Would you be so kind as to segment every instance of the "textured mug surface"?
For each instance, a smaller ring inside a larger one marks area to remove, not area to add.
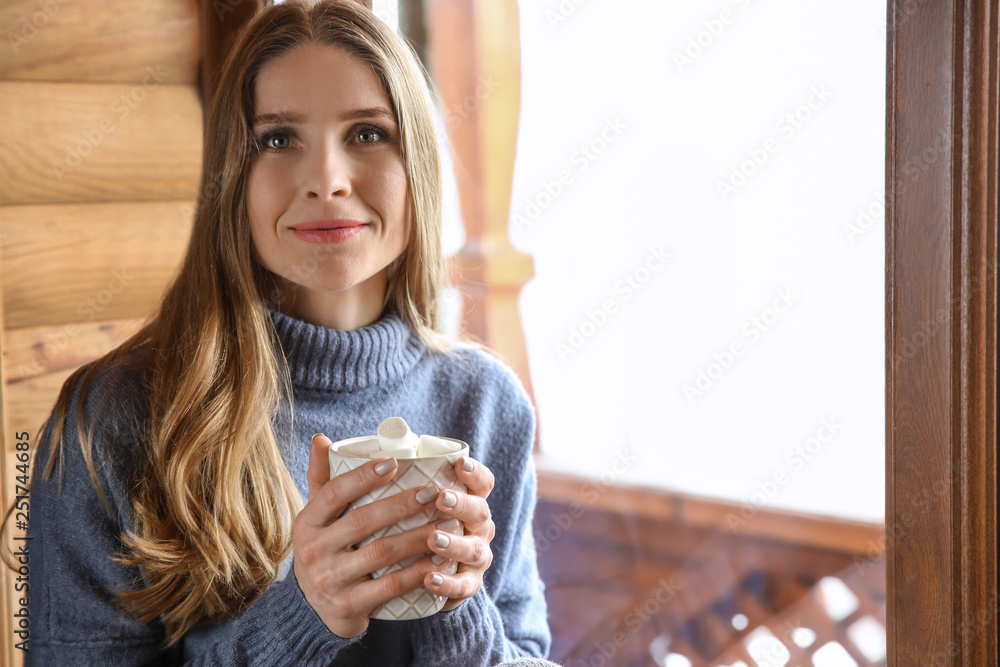
[[[402,491],[432,484],[441,490],[448,489],[466,490],[466,486],[457,480],[453,466],[460,458],[469,454],[468,445],[461,441],[443,437],[461,447],[457,451],[444,455],[410,459],[397,458],[397,471],[390,482],[360,497],[349,505],[345,512]],[[371,618],[386,620],[410,620],[430,616],[440,611],[446,601],[445,597],[434,595],[423,586],[377,607],[371,614]],[[337,441],[329,449],[331,479],[371,461],[370,457],[362,454],[362,444],[373,439],[371,435]],[[359,543],[359,548],[380,537],[401,533],[426,524],[450,518],[441,512],[431,503],[426,510],[376,532]],[[373,572],[371,576],[376,578],[416,562],[427,554],[422,554]],[[454,574],[458,563],[447,561],[441,571],[447,574]],[[460,527],[457,534],[463,534]]]

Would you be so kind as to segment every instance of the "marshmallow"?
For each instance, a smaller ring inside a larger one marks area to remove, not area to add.
[[[389,417],[381,422],[377,429],[377,436],[379,445],[382,450],[413,449],[414,455],[407,458],[415,458],[418,441],[418,436],[411,431],[407,423],[401,417]]]
[[[398,459],[414,459],[419,458],[416,447],[400,447],[402,448],[386,449],[374,452],[369,455],[370,458],[377,458],[386,456]]]
[[[462,445],[454,441],[430,435],[422,435],[419,437],[418,452],[420,457],[425,457],[451,454],[460,450]]]
[[[371,437],[364,437],[360,438],[354,438],[340,444],[337,450],[343,455],[359,457],[376,458],[382,456],[377,438]]]
[[[336,449],[341,455],[368,458],[390,457],[405,460],[449,455],[459,451],[466,445],[458,441],[430,435],[419,436],[411,431],[404,419],[397,417],[391,417],[384,420],[378,427],[376,436],[360,437],[338,442]]]

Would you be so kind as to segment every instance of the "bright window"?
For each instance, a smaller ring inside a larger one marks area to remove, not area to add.
[[[587,475],[614,474],[618,481],[834,516],[882,521],[884,500],[884,195],[885,4],[854,0],[840,4],[737,0],[715,4],[622,2],[521,3],[522,111],[509,234],[515,246],[535,257],[536,276],[524,289],[521,304],[540,419],[542,451],[550,464]]]

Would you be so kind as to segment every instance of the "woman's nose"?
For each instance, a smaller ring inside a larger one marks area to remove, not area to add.
[[[307,161],[304,185],[305,197],[312,199],[323,199],[341,196],[348,196],[351,192],[351,170],[349,157],[341,150],[334,148],[326,148],[321,150],[317,150],[313,160]]]

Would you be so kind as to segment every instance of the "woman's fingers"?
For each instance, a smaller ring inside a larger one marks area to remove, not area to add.
[[[461,536],[453,534],[448,530],[447,522],[442,522],[434,532],[427,539],[426,546],[437,555],[447,560],[452,560],[484,572],[492,563],[493,555],[487,541],[475,534]]]
[[[397,534],[379,538],[355,550],[346,552],[340,560],[333,576],[336,581],[342,584],[347,584],[367,577],[371,573],[420,555],[430,555],[430,551],[427,547],[427,541],[434,527],[429,525]]]
[[[369,537],[408,518],[434,507],[433,501],[438,495],[438,489],[432,485],[402,492],[353,509],[337,518],[330,524],[322,523],[318,524],[304,523],[304,527],[318,533],[316,540],[319,548],[331,553],[335,552],[348,551]],[[302,516],[313,502],[310,502],[297,519],[305,522]],[[428,527],[422,534],[423,539],[433,527]],[[384,566],[380,564],[368,571]],[[326,517],[334,515],[332,510]]]
[[[435,567],[429,558],[424,558],[409,566],[392,572],[373,580],[366,575],[346,585],[330,581],[323,597],[325,603],[323,607],[328,613],[330,620],[324,619],[330,629],[340,636],[346,638],[356,636],[367,628],[369,615],[378,606],[412,591],[422,586],[426,577]]]
[[[489,469],[466,455],[455,464],[456,477],[467,487],[467,493],[487,499],[495,484],[495,477]]]
[[[312,437],[309,461],[307,472],[308,491],[310,497],[314,497],[325,483],[330,480],[330,471],[328,450],[333,441],[321,433],[317,433]]]
[[[408,490],[344,511],[353,501],[390,482],[396,474],[397,464],[393,458],[376,459],[331,480],[328,457],[331,441],[320,433],[313,437],[308,474],[309,501],[296,518],[293,528],[296,575],[307,599],[333,631],[342,636],[353,636],[367,628],[367,615],[379,605],[422,586],[436,594],[451,598],[444,607],[449,610],[481,589],[483,573],[491,566],[493,555],[489,545],[496,533],[486,498],[496,482],[492,472],[480,463],[466,457],[455,464],[457,478],[467,490],[440,490],[434,486]],[[450,519],[372,540],[362,547],[356,546],[369,537],[414,515],[437,508]],[[428,557],[372,580],[369,574],[423,554]],[[464,523],[466,535],[455,535]]]
[[[315,527],[321,527],[331,524],[341,516],[349,503],[369,492],[389,482],[397,469],[396,459],[386,458],[373,460],[352,471],[339,475],[333,479],[329,479],[329,462],[324,465],[316,459],[321,456],[322,443],[317,447],[317,440],[327,439],[321,435],[314,438],[310,458],[310,467],[308,472],[310,500],[300,514],[303,521]],[[327,480],[320,483],[320,475],[325,472]]]
[[[425,545],[434,553],[432,560],[437,569],[424,576],[423,585],[432,593],[449,598],[442,609],[447,610],[454,609],[465,600],[475,595],[482,588],[484,572],[492,565],[493,555],[490,545],[496,531],[487,499],[495,484],[495,477],[487,467],[466,456],[455,464],[457,478],[467,487],[465,492],[454,489],[447,489],[441,492],[435,504],[436,508],[452,519],[438,523]],[[456,522],[453,528],[457,529],[458,521],[465,526],[465,535],[453,535],[448,523]]]
[[[456,490],[449,489],[442,492],[437,499],[436,507],[447,516],[454,517],[463,522],[472,532],[488,523],[492,528],[491,511],[485,498]],[[493,536],[491,533],[488,539],[492,540]]]
[[[474,596],[482,586],[482,579],[481,574],[471,571],[460,571],[453,575],[435,571],[425,574],[422,583],[431,593],[451,599],[445,605],[444,610],[449,610],[456,607],[464,600]]]

